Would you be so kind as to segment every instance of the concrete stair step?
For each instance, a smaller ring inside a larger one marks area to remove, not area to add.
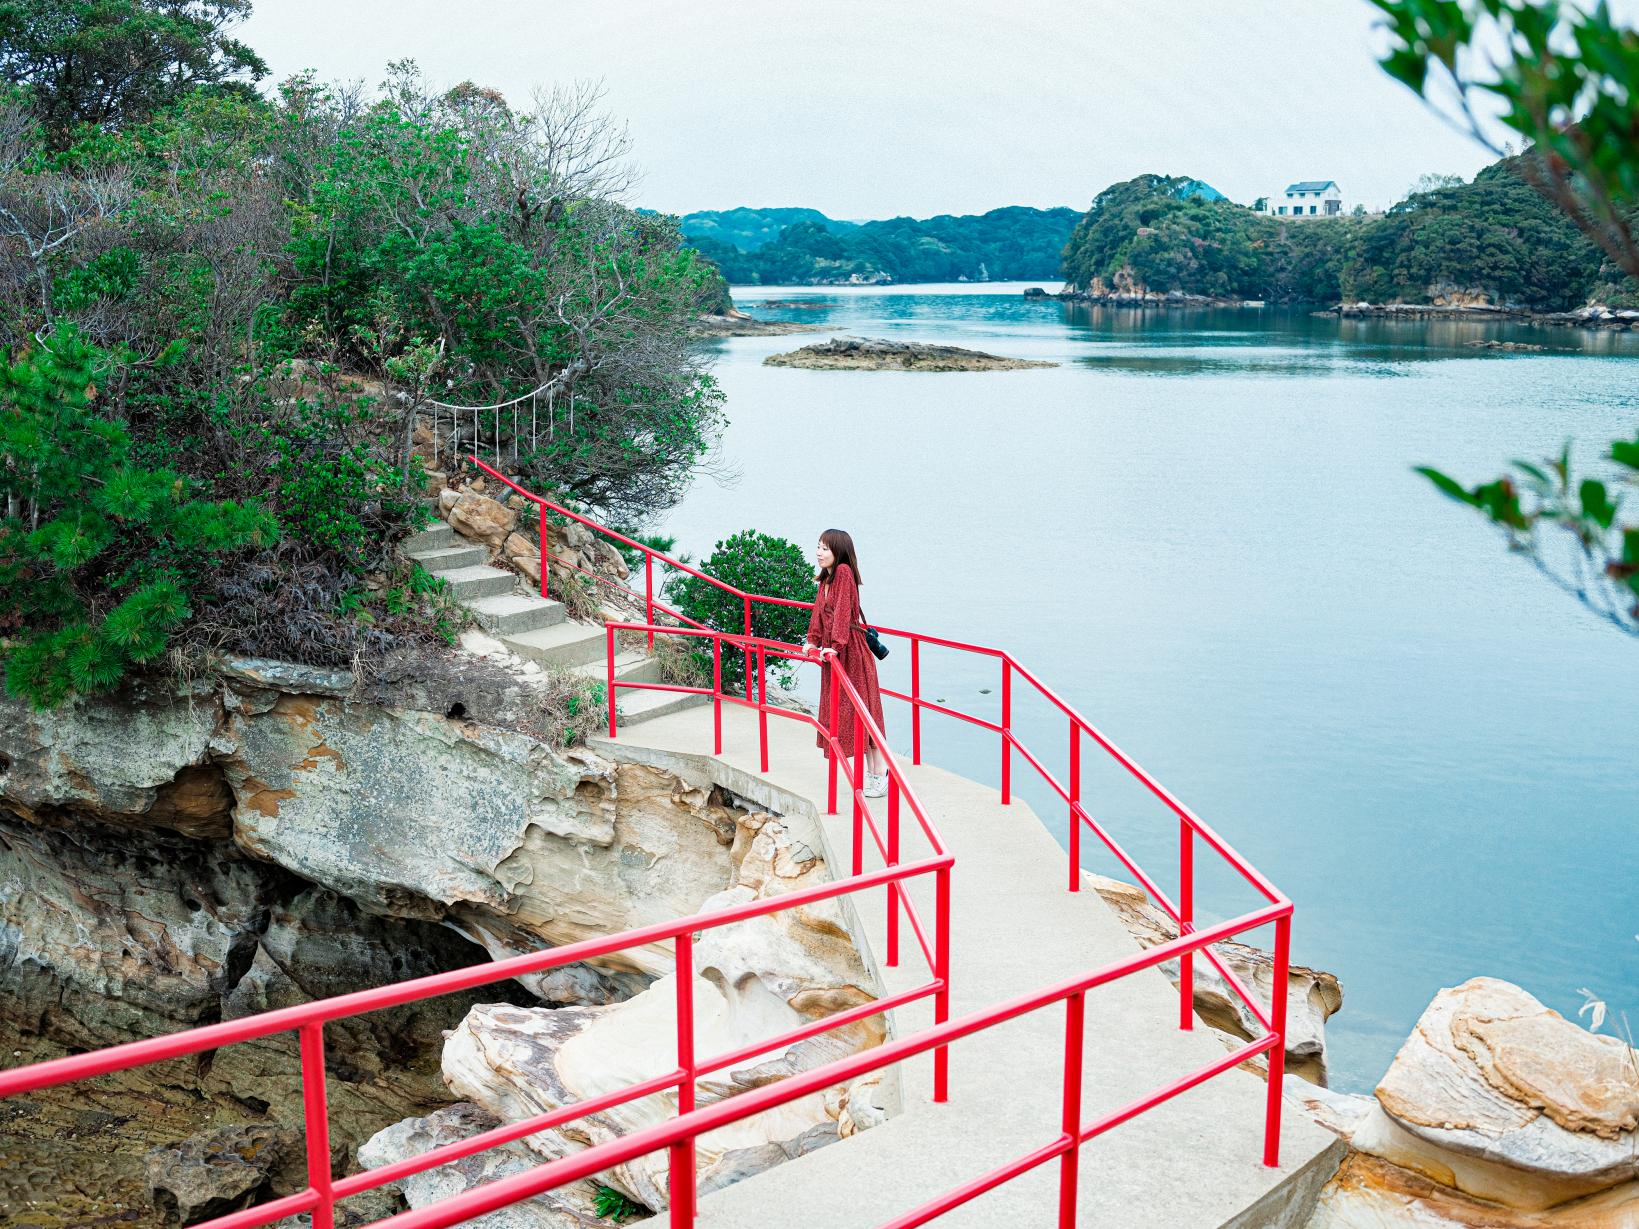
[[[568,617],[563,603],[541,598],[533,594],[508,593],[498,596],[481,598],[466,604],[485,631],[497,635],[514,634],[545,628],[563,623]]]
[[[698,694],[663,691],[632,691],[622,689],[617,697],[618,727],[623,728],[710,703],[710,697]]]
[[[659,661],[643,652],[635,650],[625,650],[617,653],[615,664],[616,677],[622,681],[643,682],[663,682]],[[606,676],[606,660],[600,660],[576,668],[577,672],[597,680],[603,680]],[[622,700],[638,693],[622,691]]]
[[[458,544],[458,536],[452,527],[444,523],[440,523],[432,527],[412,535],[403,542],[402,550],[409,555],[446,549]]]
[[[489,555],[484,547],[456,544],[452,546],[423,551],[409,552],[409,557],[417,562],[428,572],[438,574],[485,564]]]
[[[450,584],[452,592],[457,599],[464,602],[479,598],[502,595],[512,592],[519,578],[517,573],[482,565],[457,568],[433,573]]]
[[[520,656],[540,663],[569,668],[603,662],[606,651],[606,634],[601,624],[586,624],[565,621],[554,626],[499,636],[503,643]]]

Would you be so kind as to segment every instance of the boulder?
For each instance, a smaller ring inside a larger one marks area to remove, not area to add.
[[[461,493],[445,516],[448,522],[459,534],[498,549],[514,528],[518,519],[518,511],[501,502],[478,493],[470,488]]]
[[[515,569],[533,585],[538,585],[540,580],[541,561],[538,555],[520,555],[512,557],[511,562]]]
[[[1386,1229],[1403,1225],[1445,1229],[1628,1229],[1639,1224],[1639,1166],[1636,1162],[1636,1117],[1639,1113],[1639,1053],[1613,1038],[1590,1033],[1551,1011],[1522,989],[1496,979],[1478,978],[1437,994],[1372,1097],[1349,1097],[1287,1081],[1285,1095],[1349,1144],[1352,1152],[1325,1189],[1307,1229]]]
[[[461,1141],[500,1125],[501,1121],[474,1104],[462,1102],[420,1118],[408,1119],[378,1132],[359,1148],[359,1159],[366,1168],[378,1168]],[[538,1166],[542,1159],[521,1143],[513,1141],[445,1164],[390,1184],[400,1190],[411,1209],[419,1209]],[[569,1184],[488,1214],[471,1223],[484,1229],[607,1229],[609,1222],[596,1214],[596,1186],[588,1180]]]
[[[502,547],[502,553],[511,558],[523,556],[535,556],[539,554],[536,544],[521,533],[513,532],[505,540]]]
[[[300,1153],[299,1137],[270,1125],[229,1126],[201,1133],[174,1147],[157,1147],[146,1157],[146,1179],[149,1198],[157,1208],[184,1226],[248,1207],[265,1193],[274,1172],[283,1164],[288,1153]]]
[[[438,514],[447,520],[451,512],[460,500],[462,493],[456,490],[447,487],[438,492]]]
[[[446,1044],[443,1067],[451,1090],[509,1122],[597,1096],[664,1074],[675,1066],[675,972],[670,972],[634,998],[610,1006],[552,1009],[479,1006],[471,1011]],[[695,944],[694,996],[697,1056],[704,1059],[764,1040],[875,997],[838,903],[827,901],[703,932]],[[700,1190],[711,1190],[835,1139],[876,1124],[885,1117],[880,1083],[863,1079],[849,1089],[810,1096],[700,1138]],[[700,912],[788,892],[829,877],[822,858],[781,820],[767,815],[739,815],[733,838],[734,884],[697,905]],[[871,1017],[699,1080],[697,1097],[702,1105],[881,1043],[885,1033],[881,1017]],[[668,1119],[676,1114],[676,1092],[664,1092],[528,1137],[529,1147],[551,1159]],[[610,1172],[609,1183],[652,1209],[667,1206],[667,1162],[664,1153],[639,1158]]]
[[[1325,1083],[1325,1021],[1342,1006],[1342,989],[1335,975],[1299,965],[1288,966],[1288,1018],[1285,1051],[1292,1071],[1315,1083]],[[1143,888],[1084,871],[1085,882],[1096,890],[1140,945],[1147,948],[1178,937],[1178,928],[1171,917],[1149,899]],[[1194,1003],[1203,1020],[1244,1040],[1262,1034],[1261,1025],[1208,959],[1200,955],[1194,962]],[[1270,1001],[1273,982],[1273,957],[1263,950],[1230,940],[1212,945],[1220,960],[1266,1004]],[[1159,967],[1177,985],[1181,975],[1177,959]]]
[[[1621,1041],[1588,1032],[1550,1010],[1521,988],[1492,978],[1477,978],[1436,995],[1375,1092],[1380,1108],[1354,1135],[1354,1146],[1481,1198],[1527,1210],[1542,1209],[1638,1178],[1639,1056]]]

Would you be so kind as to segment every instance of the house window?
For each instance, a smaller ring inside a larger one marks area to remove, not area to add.
[[[1282,215],[1286,215],[1288,211],[1287,206],[1283,205],[1278,207],[1278,214]]]
[[[1313,215],[1318,212],[1317,206],[1311,205],[1309,208],[1309,214]]]

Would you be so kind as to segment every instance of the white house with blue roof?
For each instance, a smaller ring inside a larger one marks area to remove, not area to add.
[[[1335,180],[1320,181],[1302,181],[1290,184],[1282,193],[1272,194],[1265,200],[1264,212],[1277,216],[1336,216],[1343,212],[1343,197]]]

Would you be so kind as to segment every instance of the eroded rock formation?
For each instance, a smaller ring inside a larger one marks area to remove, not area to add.
[[[1291,964],[1288,971],[1287,1070],[1317,1084],[1325,1084],[1325,1021],[1342,1006],[1342,989],[1334,974]],[[1177,925],[1163,909],[1153,903],[1141,887],[1083,871],[1086,883],[1109,905],[1131,935],[1146,949],[1178,937]],[[1194,963],[1194,1006],[1207,1024],[1244,1041],[1262,1034],[1263,1028],[1208,959],[1198,957]],[[1231,940],[1212,945],[1227,967],[1265,1003],[1269,1002],[1273,981],[1273,958],[1267,951]],[[1176,986],[1181,976],[1177,960],[1159,966]]]
[[[1345,1097],[1288,1083],[1287,1094],[1351,1144],[1353,1152],[1326,1190],[1308,1229],[1362,1229],[1369,1226],[1485,1227],[1495,1229],[1628,1229],[1639,1224],[1639,1054],[1618,1039],[1588,1032],[1550,1010],[1516,985],[1478,977],[1436,996],[1372,1097]]]
[[[632,928],[812,882],[826,873],[818,854],[782,822],[655,769],[547,745],[530,726],[532,679],[467,657],[454,670],[412,669],[396,684],[252,659],[229,662],[214,680],[68,705],[47,714],[0,702],[0,1013],[14,1062],[146,1036]],[[223,1153],[209,1132],[281,1126],[299,1118],[300,1092],[294,1037],[280,1036],[10,1104],[0,1127],[0,1201],[43,1207],[62,1224],[118,1214],[137,1226],[157,1225],[145,1156],[198,1137],[172,1157],[182,1171],[165,1179],[179,1209],[299,1190],[301,1165],[249,1166],[216,1195],[186,1159]],[[552,1023],[549,1031],[576,1044],[549,1052],[551,1070],[517,1072],[522,1086],[580,1091],[617,1077],[627,1058],[603,1052],[644,1034],[673,965],[670,944],[656,944],[528,979],[327,1025],[328,1076],[339,1164],[350,1165],[349,1143],[449,1104],[438,1063],[445,1030],[515,1013]],[[704,1047],[726,1050],[869,998],[872,992],[837,906],[816,906],[713,933],[698,946]],[[840,1094],[764,1126],[720,1171],[723,1181],[879,1119],[874,1088],[849,1106]],[[868,1021],[723,1074],[723,1088],[747,1087],[880,1039],[880,1026]]]
[[[601,1007],[553,1009],[479,1006],[473,1009],[445,1045],[444,1074],[453,1092],[501,1118],[514,1121],[652,1079],[676,1068],[675,974],[668,974],[628,1001]],[[702,932],[695,946],[694,1010],[697,1057],[703,1060],[763,1041],[822,1017],[870,1001],[870,982],[836,902],[825,901]],[[707,1192],[882,1120],[881,1086],[874,1080],[806,1098],[704,1136],[697,1143],[700,1189]],[[778,896],[827,877],[819,855],[774,816],[742,813],[735,818],[732,885],[701,903],[703,911]],[[882,1017],[871,1017],[699,1079],[696,1102],[703,1105],[882,1042]],[[528,1137],[527,1146],[550,1160],[676,1116],[676,1094],[667,1091]],[[660,1152],[612,1169],[604,1179],[643,1205],[658,1209],[667,1206],[667,1157]]]
[[[764,365],[826,370],[891,370],[933,372],[1008,370],[1056,367],[1053,362],[1012,358],[951,346],[868,338],[843,337],[803,347],[787,353],[772,355],[764,359]]]

